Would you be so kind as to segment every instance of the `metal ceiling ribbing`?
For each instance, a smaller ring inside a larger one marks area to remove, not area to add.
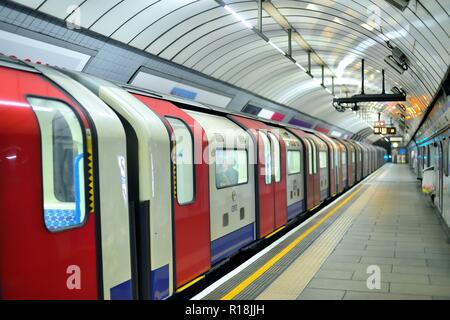
[[[353,132],[357,132],[368,127],[354,112],[336,113],[332,107],[331,102],[333,97],[311,78],[278,52],[256,33],[248,28],[214,0],[15,0],[22,4],[64,20],[72,21],[75,14],[80,13],[80,25],[95,32],[245,89],[329,122]],[[360,60],[364,57],[366,66],[366,92],[381,92],[381,68],[386,69],[388,91],[393,86],[403,87],[409,95],[407,106],[415,110],[414,116],[409,120],[412,128],[417,126],[426,108],[432,100],[448,68],[450,57],[450,6],[448,1],[434,0],[421,1],[413,0],[403,13],[385,1],[318,0],[312,1],[272,0],[273,5],[326,64],[325,85],[329,87],[331,82],[330,69],[335,77],[336,95],[344,96],[347,89],[351,95],[360,90]],[[383,60],[390,53],[386,39],[403,50],[410,60],[410,69],[401,76],[388,67]],[[288,50],[286,31],[263,10],[263,34],[284,51]],[[224,0],[230,7],[253,26],[257,26],[258,6],[256,1]],[[307,53],[294,43],[292,57],[303,66],[307,67]],[[394,119],[397,111],[391,105],[370,104],[374,113],[387,107]],[[313,63],[312,72],[316,79],[320,79],[321,67]]]

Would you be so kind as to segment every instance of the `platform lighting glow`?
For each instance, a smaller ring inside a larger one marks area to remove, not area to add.
[[[332,94],[332,91],[330,89],[326,88],[324,89],[330,94]]]
[[[225,9],[230,13],[237,19],[243,23],[247,28],[252,29],[253,29],[253,26],[247,21],[232,9],[227,5],[225,5],[224,8]]]
[[[269,39],[268,43],[279,52],[283,55],[286,55],[286,53],[280,48],[270,40]]]

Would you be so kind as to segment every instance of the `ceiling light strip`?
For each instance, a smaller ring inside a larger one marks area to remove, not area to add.
[[[294,59],[278,46],[269,39],[261,32],[254,27],[245,19],[235,11],[227,4],[221,0],[214,0],[248,28],[254,32],[269,44],[280,53],[291,61],[299,68],[313,79],[314,83],[318,84],[318,85],[326,90],[329,94],[333,95],[332,91],[327,88],[318,81],[298,62]],[[291,27],[289,23],[282,15],[278,13],[281,18],[282,16],[284,20],[284,24],[287,24],[293,32],[293,35],[295,35],[294,39],[297,38],[296,41],[303,49],[303,46],[299,42],[299,37],[304,41],[294,28]],[[327,65],[322,61],[320,60],[323,67]],[[331,69],[327,66],[327,69],[331,71]],[[271,16],[273,15],[268,12]]]

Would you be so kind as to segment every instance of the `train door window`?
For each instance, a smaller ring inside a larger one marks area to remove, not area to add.
[[[44,222],[47,229],[52,232],[61,231],[79,226],[84,223],[86,216],[85,191],[84,146],[84,139],[82,126],[74,111],[67,105],[61,101],[30,97],[28,100],[38,120],[41,136],[43,191]]]
[[[325,151],[320,151],[319,154],[319,161],[320,169],[326,168],[327,166],[327,152]]]
[[[336,167],[340,167],[339,160],[339,153],[338,148],[337,146],[334,152],[335,161]]]
[[[288,151],[287,152],[287,171],[289,175],[292,174],[296,174],[300,173],[301,169],[301,155],[300,151],[290,150]]]
[[[314,142],[315,141],[311,141],[311,142],[313,153],[312,159],[313,163],[313,173],[316,174],[317,172],[317,151],[316,146]]]
[[[351,152],[351,161],[354,165],[355,161],[355,152],[353,149]]]
[[[334,152],[333,148],[329,147],[328,149],[329,153],[330,165],[330,169],[333,169],[335,167],[334,162]]]
[[[309,139],[306,138],[305,140],[308,146],[308,174],[311,175],[313,174],[313,151],[311,143],[309,140]]]
[[[280,150],[280,146],[279,142],[277,138],[274,134],[270,133],[269,132],[269,136],[273,150],[272,149],[273,159],[273,166],[275,182],[280,182],[281,180],[281,158],[280,160],[281,155]]]
[[[342,157],[341,159],[342,161],[342,165],[346,165],[347,162],[345,161],[347,160],[346,157],[346,153],[345,151],[341,153]]]
[[[246,150],[236,149],[216,149],[215,152],[216,157],[215,160],[215,167],[216,185],[217,189],[225,188],[247,183],[248,179],[248,159]]]
[[[267,184],[271,184],[272,182],[272,167],[271,150],[271,146],[270,141],[266,134],[261,131],[259,131],[261,138],[263,142],[264,152],[264,167],[265,183]]]
[[[172,160],[175,165],[176,172],[175,175],[175,182],[174,187],[177,200],[180,205],[187,204],[194,200],[194,158],[193,151],[194,147],[193,138],[190,130],[184,122],[176,118],[166,117],[173,130],[173,135],[172,139],[174,147],[172,151]]]

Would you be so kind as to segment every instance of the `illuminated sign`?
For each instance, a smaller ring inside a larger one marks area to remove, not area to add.
[[[374,127],[374,134],[391,135],[397,134],[396,133],[396,128],[394,127]]]
[[[374,126],[375,127],[383,127],[385,126],[385,122],[383,121],[375,121]]]

